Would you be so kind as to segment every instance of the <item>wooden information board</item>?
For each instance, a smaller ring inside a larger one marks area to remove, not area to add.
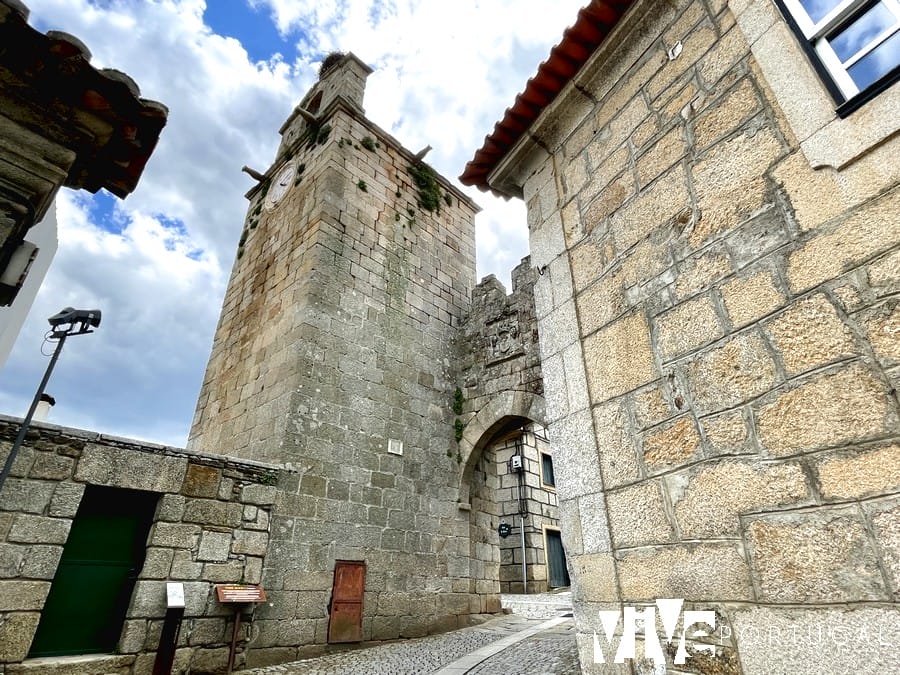
[[[217,584],[216,587],[217,598],[220,603],[255,603],[267,601],[264,589],[260,586],[254,585],[241,585]]]

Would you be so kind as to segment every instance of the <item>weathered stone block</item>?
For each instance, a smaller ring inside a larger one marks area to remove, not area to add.
[[[575,601],[598,602],[614,602],[618,600],[618,592],[615,581],[615,565],[612,553],[602,553],[598,554],[573,556],[569,559],[577,582],[574,587],[573,596]]]
[[[21,573],[21,577],[36,579],[51,580],[54,578],[63,550],[62,546],[33,545],[29,547]]]
[[[124,624],[118,646],[118,651],[127,654],[136,653],[143,650],[147,634],[147,622],[144,620],[127,620]]]
[[[884,565],[889,582],[894,601],[900,598],[900,502],[895,498],[865,503],[864,508],[871,522],[876,548]]]
[[[708,289],[717,281],[731,274],[731,263],[727,252],[723,246],[715,244],[701,250],[701,254],[688,257],[681,261],[678,266],[678,274],[674,284],[675,297],[679,300],[691,297]],[[689,227],[695,215],[688,210],[678,215],[676,222],[678,226]]]
[[[134,660],[133,671],[133,675],[152,675],[155,663],[156,654],[139,654]],[[187,672],[193,650],[189,648],[176,648],[173,666],[173,672]]]
[[[773,361],[768,354],[760,337],[752,332],[733,338],[723,345],[699,354],[685,369],[697,411],[711,412],[731,407],[759,395],[771,388],[777,382],[777,375]]]
[[[746,424],[740,411],[724,414],[713,417],[704,418],[702,422],[710,452],[714,455],[733,454],[741,454],[753,451]]]
[[[158,522],[154,524],[151,534],[149,542],[151,546],[189,549],[193,549],[196,545],[201,528],[197,525]]]
[[[589,234],[604,225],[604,220],[621,207],[624,202],[634,194],[637,188],[630,171],[625,171],[610,181],[583,210],[582,221],[585,235]],[[619,169],[627,169],[627,165],[623,165]]]
[[[900,362],[900,302],[893,300],[885,303],[870,311],[865,321],[866,332],[872,347],[880,361],[887,366],[895,365]]]
[[[554,468],[559,484],[563,489],[565,498],[572,498],[596,492],[603,486],[597,459],[597,449],[593,438],[590,412],[585,410],[558,421],[549,430],[553,446],[556,450],[553,456]]]
[[[88,444],[85,448],[76,470],[75,478],[79,481],[93,484],[151,491],[176,493],[180,492],[187,467],[187,459]]]
[[[227,560],[231,547],[231,534],[227,532],[223,532],[204,530],[201,536],[200,541],[199,552],[197,558],[198,561],[204,561],[223,562]]]
[[[836,183],[833,173],[827,170],[812,170],[806,156],[800,151],[796,151],[785,158],[772,172],[773,177],[781,184],[788,196],[798,224],[802,230],[810,230],[840,215],[847,206]]]
[[[315,591],[331,588],[333,580],[333,573],[329,571],[327,572],[320,572],[310,571],[306,569],[292,569],[285,572],[284,588],[288,590]]]
[[[611,230],[618,249],[624,251],[643,239],[658,227],[676,216],[690,206],[691,202],[684,170],[680,165],[676,165],[612,215],[610,222]]]
[[[813,512],[771,514],[747,519],[746,536],[750,549],[752,563],[760,591],[760,600],[767,602],[796,603],[828,603],[887,599],[889,595],[865,526],[856,508],[819,509]]]
[[[808,501],[809,493],[801,467],[796,464],[762,465],[746,462],[722,461],[721,463],[666,478],[675,512],[675,516],[683,536],[687,538],[708,538],[733,536],[739,534],[740,526],[738,516],[767,507]]]
[[[66,542],[72,521],[68,519],[53,518],[24,514],[18,516],[15,520],[8,536],[9,542],[24,543],[51,544],[62,544]]]
[[[692,417],[686,416],[660,429],[653,429],[643,440],[643,461],[648,470],[655,471],[686,463],[699,456],[701,449],[700,437]]]
[[[684,129],[679,126],[675,126],[664,135],[637,160],[636,166],[638,181],[642,187],[647,185],[654,179],[666,171],[676,162],[680,160],[685,155],[687,148]]]
[[[0,543],[0,578],[5,578],[18,577],[20,568],[28,547],[2,543]]]
[[[55,517],[65,517],[70,518],[74,517],[80,504],[84,492],[85,486],[81,484],[69,482],[62,482],[56,485],[49,507],[48,515]]]
[[[245,560],[245,565],[243,578],[245,583],[252,584],[257,584],[261,583],[262,573],[262,565],[263,559],[258,557],[252,557],[248,556]]]
[[[17,478],[8,478],[3,488],[3,508],[7,510],[37,514],[43,514],[50,502],[54,489],[54,483],[34,480],[25,480]]]
[[[632,409],[635,421],[639,430],[656,425],[672,416],[671,410],[661,391],[657,386],[635,393],[632,397]]]
[[[601,241],[594,237],[586,237],[569,252],[574,290],[579,293],[601,276],[606,268],[616,256],[610,237],[604,237]],[[566,298],[558,298],[556,304],[560,304]]]
[[[652,602],[659,598],[681,598],[699,601],[751,600],[753,596],[749,571],[739,547],[730,543],[711,543],[692,545],[673,545],[661,547],[651,547],[621,552],[616,555],[623,601],[627,604],[644,600]]]
[[[202,571],[202,564],[193,560],[192,554],[190,550],[174,550],[170,578],[177,579],[198,579]]]
[[[694,133],[695,143],[698,150],[704,149],[715,141],[731,133],[761,109],[760,102],[750,78],[744,78],[721,99],[711,105],[700,115],[694,120]]]
[[[213,467],[190,463],[187,468],[181,492],[185,495],[193,497],[216,498],[218,494],[221,476],[221,470]]]
[[[194,650],[190,662],[190,666],[191,672],[206,673],[221,673],[226,671],[230,651],[228,647],[220,647],[218,648],[201,648]]]
[[[655,318],[659,349],[663,361],[672,359],[722,337],[723,333],[710,298],[704,295],[682,303],[671,310]]]
[[[812,238],[789,256],[788,278],[793,290],[799,292],[815,286],[838,275],[847,269],[857,266],[863,260],[882,250],[895,246],[900,237],[900,219],[895,218],[900,209],[900,190],[895,189],[881,197],[859,208],[848,218],[835,227]]]
[[[232,547],[233,553],[257,556],[264,556],[268,542],[268,533],[257,531],[235,530],[234,535],[234,541]]]
[[[620,281],[618,273],[612,273],[597,284],[588,288],[577,297],[576,303],[582,334],[589,334],[604,326],[626,310],[625,297],[620,286]],[[549,362],[545,353],[543,363]]]
[[[690,241],[692,245],[698,246],[715,234],[728,231],[751,216],[770,198],[763,175],[782,152],[780,144],[769,128],[753,132],[748,131],[713,146],[693,167],[693,175],[698,202],[702,216],[691,234]]]
[[[205,525],[236,527],[241,524],[243,507],[238,503],[224,502],[215,500],[199,499],[187,499],[183,519],[186,523],[197,523]]]
[[[222,643],[225,639],[226,620],[223,618],[201,618],[195,620],[187,637],[188,644],[195,645],[207,645],[211,644]]]
[[[759,408],[758,431],[761,445],[773,455],[786,455],[815,448],[830,447],[882,434],[896,422],[883,386],[863,365],[855,364],[837,372],[813,377],[798,387],[779,395],[775,401]]]
[[[177,522],[183,518],[186,501],[184,496],[176,494],[164,494],[160,499],[156,513],[156,519],[164,521]]]
[[[277,488],[273,485],[264,485],[252,484],[244,487],[241,493],[241,498],[244,503],[259,505],[270,505],[274,503],[278,493]]]
[[[75,462],[73,458],[46,452],[37,452],[34,461],[29,472],[29,477],[36,479],[51,480],[66,480],[71,478]]]
[[[823,497],[830,499],[856,499],[876,494],[892,492],[900,489],[900,445],[895,444],[891,446],[865,451],[843,452],[836,456],[831,456],[819,462],[816,467],[820,487]]]
[[[241,583],[244,577],[244,565],[242,561],[237,560],[233,560],[225,563],[208,563],[203,566],[202,579],[214,583]]]
[[[585,554],[604,553],[611,551],[611,539],[603,493],[598,491],[593,494],[580,496],[577,501],[581,518],[582,532],[582,546]]]
[[[867,271],[868,281],[870,286],[877,290],[879,295],[895,290],[900,286],[900,249],[889,254],[870,264]]]
[[[50,588],[50,581],[27,581],[16,579],[18,580],[0,580],[0,611],[18,611],[41,610]]]
[[[854,355],[858,351],[853,341],[850,330],[839,318],[834,308],[823,295],[818,294],[795,303],[766,326],[776,346],[781,353],[782,360],[789,374],[794,375],[845,357]]]
[[[170,549],[152,547],[147,549],[143,567],[140,577],[150,579],[163,579],[168,578],[172,563],[174,551]]]
[[[649,339],[649,330],[645,318],[638,313],[618,321],[588,337],[584,341],[584,351],[587,370],[588,382],[592,402],[598,403],[634,389],[655,379],[656,371]]]
[[[40,619],[40,612],[17,612],[6,615],[0,625],[0,663],[18,663],[25,659],[29,650]]]
[[[593,417],[604,487],[608,489],[637,479],[639,475],[639,465],[633,439],[628,424],[628,416],[618,403],[609,403],[594,408]]]
[[[783,303],[782,295],[774,285],[771,273],[767,272],[759,272],[745,278],[735,278],[724,285],[721,289],[722,298],[734,328],[740,328],[774,311]]]
[[[745,675],[769,675],[776,672],[798,675],[819,675],[823,673],[847,673],[864,672],[881,673],[896,672],[900,667],[900,653],[892,648],[889,636],[897,635],[900,630],[900,613],[892,608],[837,608],[783,609],[775,607],[749,607],[736,610],[732,614],[732,632],[736,639],[742,668]]]
[[[667,516],[660,484],[655,481],[649,481],[607,493],[606,499],[615,549],[644,545],[666,543],[673,538],[674,532]]]

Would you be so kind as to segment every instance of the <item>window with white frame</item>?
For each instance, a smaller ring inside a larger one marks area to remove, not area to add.
[[[831,79],[830,88],[841,103],[854,99],[900,75],[900,0],[775,0],[793,20],[793,28],[804,42],[808,52],[818,63],[818,70]]]

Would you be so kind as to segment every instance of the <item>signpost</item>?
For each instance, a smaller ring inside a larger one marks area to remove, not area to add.
[[[266,602],[265,590],[260,586],[256,585],[222,584],[217,584],[215,588],[218,601],[223,604],[235,604],[235,615],[231,645],[227,668],[228,675],[232,674],[236,651],[237,639],[241,621],[242,604]]]
[[[166,585],[167,609],[161,633],[159,645],[153,668],[153,675],[170,675],[172,670],[179,632],[185,609],[184,584],[179,582],[168,582]]]

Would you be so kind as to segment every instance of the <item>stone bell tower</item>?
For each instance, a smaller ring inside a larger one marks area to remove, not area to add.
[[[263,578],[270,601],[258,610],[251,648],[293,648],[329,640],[329,605],[335,561],[359,561],[367,566],[360,638],[379,639],[416,635],[457,625],[460,616],[497,609],[497,563],[473,560],[469,539],[469,515],[458,508],[459,477],[453,407],[456,376],[455,340],[475,279],[473,218],[478,208],[463,194],[363,115],[362,102],[368,67],[352,54],[327,57],[318,80],[280,130],[283,139],[273,164],[247,196],[250,203],[188,442],[190,450],[287,465],[279,484]]]

